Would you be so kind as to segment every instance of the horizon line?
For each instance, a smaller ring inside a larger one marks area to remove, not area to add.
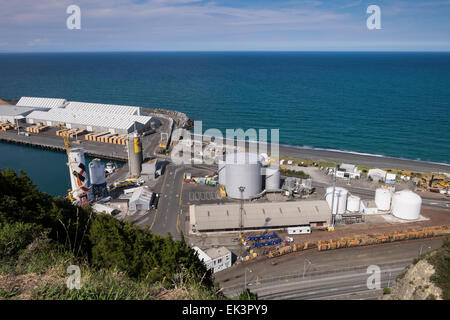
[[[67,53],[234,53],[262,53],[266,52],[289,53],[450,53],[450,50],[91,50],[82,50],[78,51],[0,51],[0,54],[34,54]]]

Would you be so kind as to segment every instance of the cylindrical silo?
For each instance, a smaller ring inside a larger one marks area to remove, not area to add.
[[[350,212],[359,212],[360,210],[360,198],[356,196],[350,195],[347,199],[347,210]]]
[[[82,196],[86,195],[89,190],[88,185],[88,179],[86,171],[84,150],[80,148],[72,149],[68,156],[68,163],[70,175],[71,185],[72,191],[72,195],[76,200],[80,200]]]
[[[128,135],[128,155],[129,173],[131,177],[139,177],[141,173],[141,167],[143,160],[142,144],[139,135],[136,133]]]
[[[270,191],[275,191],[280,189],[280,167],[277,165],[271,165],[265,168],[265,190]]]
[[[393,215],[399,218],[407,220],[415,220],[419,218],[421,208],[422,200],[420,196],[410,190],[403,190],[398,192],[394,193],[392,200],[392,211]]]
[[[218,180],[219,184],[224,185],[226,185],[226,162],[222,160],[219,160],[218,165]]]
[[[103,196],[104,193],[106,189],[105,164],[101,162],[101,160],[96,158],[92,160],[89,164],[89,173],[91,185],[91,190],[93,195],[96,196]]]
[[[334,202],[333,199],[333,187],[328,187],[326,190],[326,200],[331,210],[332,203],[333,201],[333,208],[332,213],[335,214],[344,214],[346,209],[348,191],[346,189],[339,187],[335,187],[335,191]]]
[[[387,211],[391,209],[391,204],[392,192],[389,190],[381,188],[377,188],[375,194],[375,203],[378,209],[383,211]]]
[[[239,199],[241,198],[241,193],[239,189],[242,185],[245,189],[242,195],[243,199],[248,199],[258,194],[262,191],[262,185],[261,164],[256,154],[246,153],[235,153],[226,155],[226,170],[225,174],[226,178],[226,192],[229,197]]]

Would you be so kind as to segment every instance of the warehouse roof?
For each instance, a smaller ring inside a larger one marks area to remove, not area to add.
[[[150,192],[147,188],[141,187],[139,187],[134,190],[130,199],[129,203],[136,201],[142,201],[147,203],[151,201],[152,196],[152,192]]]
[[[48,111],[35,111],[26,116],[28,118],[45,121],[47,120],[52,121],[77,124],[89,126],[94,126],[111,128],[122,129],[128,129],[133,126],[136,121],[145,125],[149,124],[152,118],[145,116],[140,116],[117,114],[100,113],[90,112],[74,112],[64,109],[53,109]]]
[[[310,224],[312,222],[328,222],[330,218],[330,210],[326,200],[316,200],[314,201],[291,201],[279,202],[249,203],[244,205],[243,226],[247,229],[268,227],[270,228],[294,226]],[[240,204],[224,204],[222,205],[190,205],[190,220],[192,225],[195,225],[196,230],[215,230],[240,229]]]
[[[69,110],[77,112],[79,111],[94,112],[103,113],[118,114],[133,115],[140,116],[140,107],[134,106],[115,105],[105,104],[94,103],[80,102],[71,102],[65,107],[68,111]]]
[[[211,248],[209,248],[205,250],[203,250],[196,246],[192,247],[198,254],[199,261],[200,260],[206,262],[204,263],[211,261],[211,260],[219,258],[231,253],[230,250],[225,247]]]
[[[30,97],[29,97],[21,97],[19,101],[17,102],[16,106],[25,107],[33,107],[49,109],[55,108],[59,108],[63,107],[66,103],[67,102],[65,99],[53,98]]]
[[[19,107],[12,105],[0,105],[0,115],[5,116],[14,116],[18,118],[19,119],[30,113],[36,109],[29,107]]]

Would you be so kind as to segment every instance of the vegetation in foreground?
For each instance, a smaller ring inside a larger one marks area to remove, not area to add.
[[[450,239],[448,236],[444,241],[443,247],[438,248],[434,254],[427,257],[427,261],[434,267],[435,273],[430,278],[431,281],[442,290],[442,299],[446,300],[450,300]]]
[[[91,208],[74,206],[68,200],[53,197],[38,190],[24,172],[17,174],[11,169],[0,171],[0,298],[7,299],[219,299],[224,298],[213,284],[211,273],[197,257],[195,251],[188,247],[184,240],[176,241],[170,237],[162,237],[147,230],[140,229],[127,222],[120,221],[108,215],[94,213]],[[69,290],[65,284],[69,275],[66,268],[71,265],[78,265],[81,270],[81,290]]]

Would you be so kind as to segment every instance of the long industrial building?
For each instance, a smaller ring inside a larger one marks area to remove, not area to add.
[[[0,110],[0,117],[3,121],[20,120],[24,120],[30,124],[42,123],[51,126],[57,126],[63,122],[67,128],[77,128],[97,132],[103,132],[107,131],[116,134],[123,134],[130,133],[134,131],[142,131],[160,126],[160,121],[156,118],[142,115],[141,107],[80,102],[72,102],[64,99],[54,98],[22,97],[15,106],[6,106]]]
[[[243,226],[243,230],[280,229],[296,226],[308,226],[320,228],[325,228],[330,222],[331,215],[329,206],[325,200],[317,200],[311,201],[307,200],[305,201],[264,202],[256,203],[248,203],[244,204],[242,218]],[[192,232],[205,232],[236,231],[240,230],[240,204],[234,204],[208,205],[190,205],[190,224]]]
[[[3,122],[7,121],[14,124],[14,123],[19,122],[24,120],[26,116],[35,110],[35,108],[27,107],[19,107],[12,105],[0,105],[0,121]]]

